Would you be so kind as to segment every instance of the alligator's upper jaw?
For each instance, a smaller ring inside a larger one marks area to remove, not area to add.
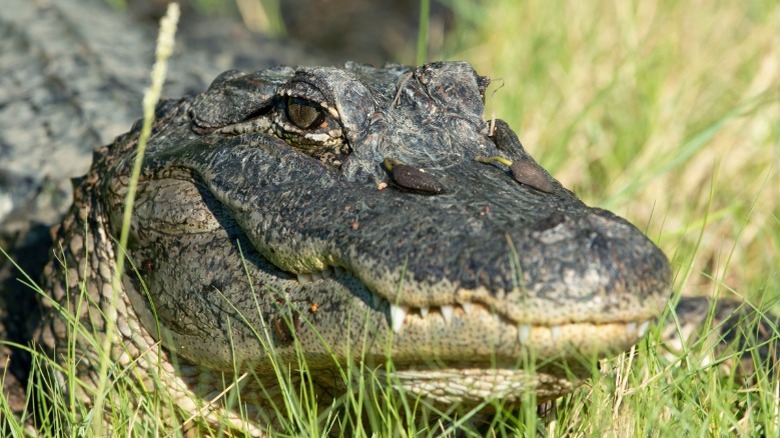
[[[286,149],[278,144],[274,157],[259,149],[243,150],[236,148],[211,152],[222,168],[234,161],[242,163],[240,178],[264,189],[228,192],[227,187],[240,186],[238,181],[222,175],[207,181],[209,188],[224,205],[260,254],[284,271],[302,275],[341,266],[358,278],[367,288],[400,309],[478,304],[515,324],[551,327],[574,323],[642,323],[655,316],[668,297],[670,274],[668,263],[661,251],[630,223],[608,212],[588,207],[554,181],[554,190],[548,193],[515,181],[505,170],[466,159],[443,166],[425,169],[445,186],[444,192],[430,197],[393,187],[381,190],[373,183],[347,181],[305,156]],[[281,168],[294,169],[295,178],[277,176]]]

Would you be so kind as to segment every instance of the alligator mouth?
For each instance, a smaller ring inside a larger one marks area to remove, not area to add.
[[[450,325],[456,317],[467,318],[476,317],[479,313],[488,314],[508,326],[513,326],[516,331],[516,340],[521,345],[580,343],[592,336],[605,339],[627,337],[635,342],[645,335],[651,323],[651,319],[608,322],[591,322],[583,321],[555,324],[526,323],[521,321],[514,321],[496,309],[492,309],[483,303],[472,301],[455,302],[447,305],[437,305],[417,307],[391,302],[386,298],[366,288],[371,294],[370,305],[374,310],[386,312],[388,317],[388,324],[396,335],[400,335],[407,323],[430,323],[434,322]],[[347,269],[340,266],[332,266],[320,271],[294,274],[299,284],[308,285],[342,276],[358,277]]]
[[[628,349],[647,333],[652,319],[611,322],[575,322],[545,325],[514,321],[499,311],[479,302],[466,301],[445,305],[417,307],[392,303],[373,291],[365,304],[385,316],[392,337],[399,341],[409,333],[413,340],[420,332],[448,333],[448,337],[459,337],[464,327],[482,327],[486,332],[501,333],[502,340],[496,343],[501,348],[487,355],[437,355],[437,351],[431,350],[422,355],[395,357],[391,371],[380,365],[373,371],[381,381],[387,381],[406,392],[424,398],[435,405],[447,406],[456,403],[465,408],[480,407],[480,411],[491,410],[491,401],[498,401],[504,406],[518,406],[526,401],[529,394],[538,402],[549,401],[572,391],[594,372],[595,360]],[[330,267],[321,271],[298,274],[293,277],[304,286],[356,276],[343,267]],[[489,344],[489,336],[485,336],[485,342]],[[419,344],[415,349],[424,349]]]

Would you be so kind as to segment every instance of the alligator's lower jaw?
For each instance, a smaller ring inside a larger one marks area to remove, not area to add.
[[[628,350],[642,338],[648,328],[649,320],[641,323],[573,323],[552,327],[536,326],[519,329],[524,332],[519,336],[513,333],[510,325],[505,332],[509,343],[521,337],[521,341],[510,347],[506,344],[489,355],[474,354],[470,359],[461,355],[461,360],[409,362],[399,361],[389,373],[378,369],[377,374],[384,376],[399,389],[415,397],[420,397],[440,406],[457,405],[467,409],[476,408],[481,411],[497,404],[507,407],[516,406],[522,403],[539,403],[557,398],[573,391],[586,379],[597,372],[598,360]]]
[[[546,366],[530,371],[514,368],[449,368],[418,370],[397,370],[388,375],[382,370],[376,370],[379,379],[385,378],[397,385],[400,390],[415,397],[420,397],[440,406],[457,406],[468,409],[490,410],[496,403],[506,408],[526,403],[539,403],[557,398],[571,392],[578,387],[583,380],[592,374],[591,366],[584,364],[574,364],[565,368]]]
[[[389,333],[392,357],[397,369],[450,366],[458,368],[493,368],[497,365],[526,369],[528,364],[560,363],[575,360],[587,360],[598,359],[618,354],[631,348],[643,337],[649,326],[650,320],[621,322],[573,322],[550,326],[512,323],[487,312],[472,312],[468,314],[456,312],[450,323],[431,314],[425,317],[413,314],[407,315],[403,329],[399,334]]]

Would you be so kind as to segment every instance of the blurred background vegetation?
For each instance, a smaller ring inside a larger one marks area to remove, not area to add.
[[[630,219],[661,245],[672,261],[677,275],[674,289],[690,295],[726,295],[773,303],[780,293],[778,252],[780,235],[780,3],[772,0],[751,0],[740,2],[678,1],[496,1],[452,0],[433,2],[424,24],[428,60],[455,59],[470,61],[480,73],[495,80],[487,99],[488,113],[507,120],[540,163],[587,202],[610,209]],[[184,6],[191,14],[232,16],[250,30],[296,42],[319,58],[338,64],[349,59],[381,65],[388,61],[414,64],[420,52],[416,45],[421,3],[413,0],[364,2],[356,0],[238,0],[232,1],[192,0]],[[131,2],[112,1],[136,14],[156,19],[166,2],[153,0]]]

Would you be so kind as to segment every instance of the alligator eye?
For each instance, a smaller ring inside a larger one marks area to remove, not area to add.
[[[325,111],[318,105],[310,101],[293,97],[289,97],[287,101],[286,113],[289,120],[297,127],[304,130],[314,128],[318,126],[324,121],[325,115]]]

